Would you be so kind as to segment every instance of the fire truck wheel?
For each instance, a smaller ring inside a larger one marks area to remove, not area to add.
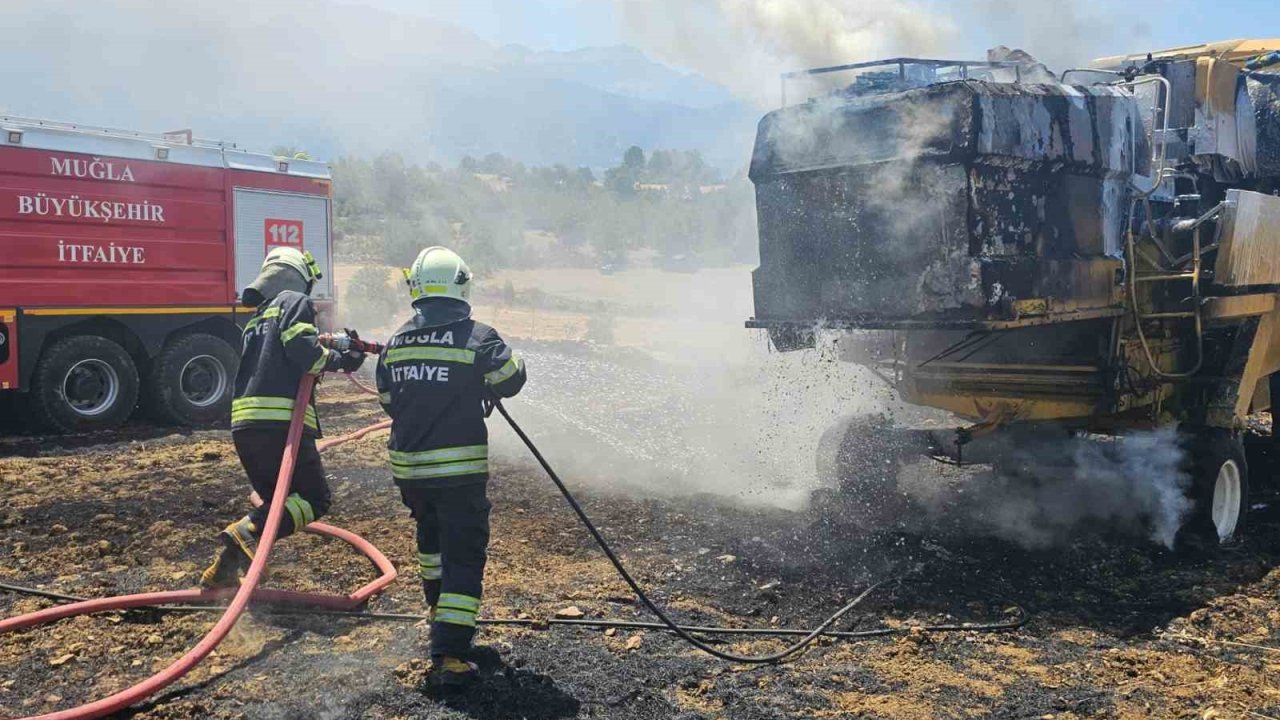
[[[233,392],[233,385],[238,363],[238,355],[228,343],[217,337],[205,334],[189,334],[171,340],[156,358],[146,387],[146,405],[151,414],[159,420],[184,425],[199,425],[213,423],[228,418]]]
[[[112,428],[126,421],[136,406],[139,392],[139,380],[135,365],[129,354],[116,342],[96,335],[81,335],[61,339],[45,349],[35,371],[32,386],[32,404],[35,415],[46,428],[62,432],[79,432]]]
[[[1188,453],[1187,466],[1193,475],[1189,495],[1192,505],[1191,513],[1182,529],[1179,539],[1186,548],[1208,545],[1229,545],[1243,537],[1248,508],[1248,467],[1241,438],[1227,430],[1215,429],[1201,429],[1194,434],[1186,445]]]

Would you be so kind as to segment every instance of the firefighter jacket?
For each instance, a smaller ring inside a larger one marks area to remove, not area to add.
[[[488,480],[488,447],[483,402],[489,393],[502,398],[515,396],[526,382],[525,366],[493,328],[470,318],[470,306],[462,301],[437,297],[416,302],[414,317],[395,332],[379,359],[376,376],[380,402],[393,421],[388,448],[393,476],[398,485],[410,487],[456,487],[483,482]]]
[[[241,359],[236,378],[231,420],[232,430],[255,427],[271,427],[286,428],[290,422],[299,385],[304,375],[337,370],[342,354],[319,345],[315,309],[311,298],[303,293],[285,290],[260,306],[244,327]],[[317,437],[321,435],[313,391],[306,413],[304,433]]]

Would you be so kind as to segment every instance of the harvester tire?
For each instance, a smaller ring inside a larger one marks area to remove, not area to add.
[[[44,350],[35,370],[32,383],[32,408],[38,421],[49,430],[67,433],[110,429],[125,422],[136,407],[139,394],[139,379],[134,361],[124,348],[112,340],[94,335],[77,335],[58,340]]]
[[[238,354],[225,340],[208,334],[190,334],[177,337],[168,343],[155,359],[146,387],[146,406],[151,415],[162,422],[191,426],[212,424],[229,417],[238,362]]]
[[[1200,429],[1193,434],[1187,444],[1188,463],[1192,479],[1189,495],[1192,505],[1191,513],[1180,534],[1184,546],[1212,546],[1233,544],[1243,538],[1249,505],[1248,480],[1248,466],[1242,441],[1237,434],[1221,429]]]
[[[908,528],[915,515],[911,498],[899,488],[899,475],[904,463],[922,458],[927,448],[923,440],[911,431],[894,428],[890,419],[878,416],[844,418],[827,430],[820,440],[816,460],[819,488],[811,494],[811,510],[822,522],[847,525],[868,533],[901,531]]]

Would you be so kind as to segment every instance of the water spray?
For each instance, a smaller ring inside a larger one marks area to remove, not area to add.
[[[199,644],[173,664],[139,684],[98,701],[40,716],[34,720],[86,720],[117,712],[152,695],[187,674],[224,639],[252,599],[307,607],[306,614],[358,619],[419,622],[430,618],[421,615],[376,613],[357,610],[396,578],[396,569],[377,548],[353,533],[320,523],[312,523],[303,530],[342,539],[368,556],[383,574],[347,597],[258,589],[277,532],[292,475],[305,412],[317,376],[307,375],[299,386],[281,470],[258,551],[241,586],[236,590],[159,592],[91,600],[18,585],[0,584],[1,589],[70,603],[0,621],[0,634],[83,614],[146,608],[164,612],[223,612],[222,617]],[[677,624],[641,588],[541,452],[499,400],[493,400],[487,410],[497,410],[525,444],[618,573],[644,605],[661,621],[657,623],[602,620],[479,619],[479,624],[498,625],[645,628],[672,632],[684,641],[715,658],[747,664],[779,664],[804,650],[822,636],[855,640],[907,632],[911,628],[882,628],[860,631],[834,631],[830,628],[879,588],[904,579],[894,578],[874,582],[815,629],[702,627]],[[777,652],[753,657],[721,651],[695,635],[802,636],[800,640]],[[933,632],[994,632],[1015,630],[1027,622],[1026,613],[1019,607],[1011,619],[1000,622],[923,626],[918,629]],[[353,332],[321,335],[321,344],[336,350],[380,353],[386,346],[361,340]],[[390,426],[389,419],[319,444],[322,451]],[[219,600],[234,592],[229,607],[180,607],[204,601]],[[348,378],[366,393],[377,394],[348,373]]]

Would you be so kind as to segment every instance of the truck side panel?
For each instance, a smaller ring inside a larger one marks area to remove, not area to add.
[[[0,306],[230,304],[230,270],[226,254],[227,230],[221,169],[99,157],[0,146],[0,271]]]

